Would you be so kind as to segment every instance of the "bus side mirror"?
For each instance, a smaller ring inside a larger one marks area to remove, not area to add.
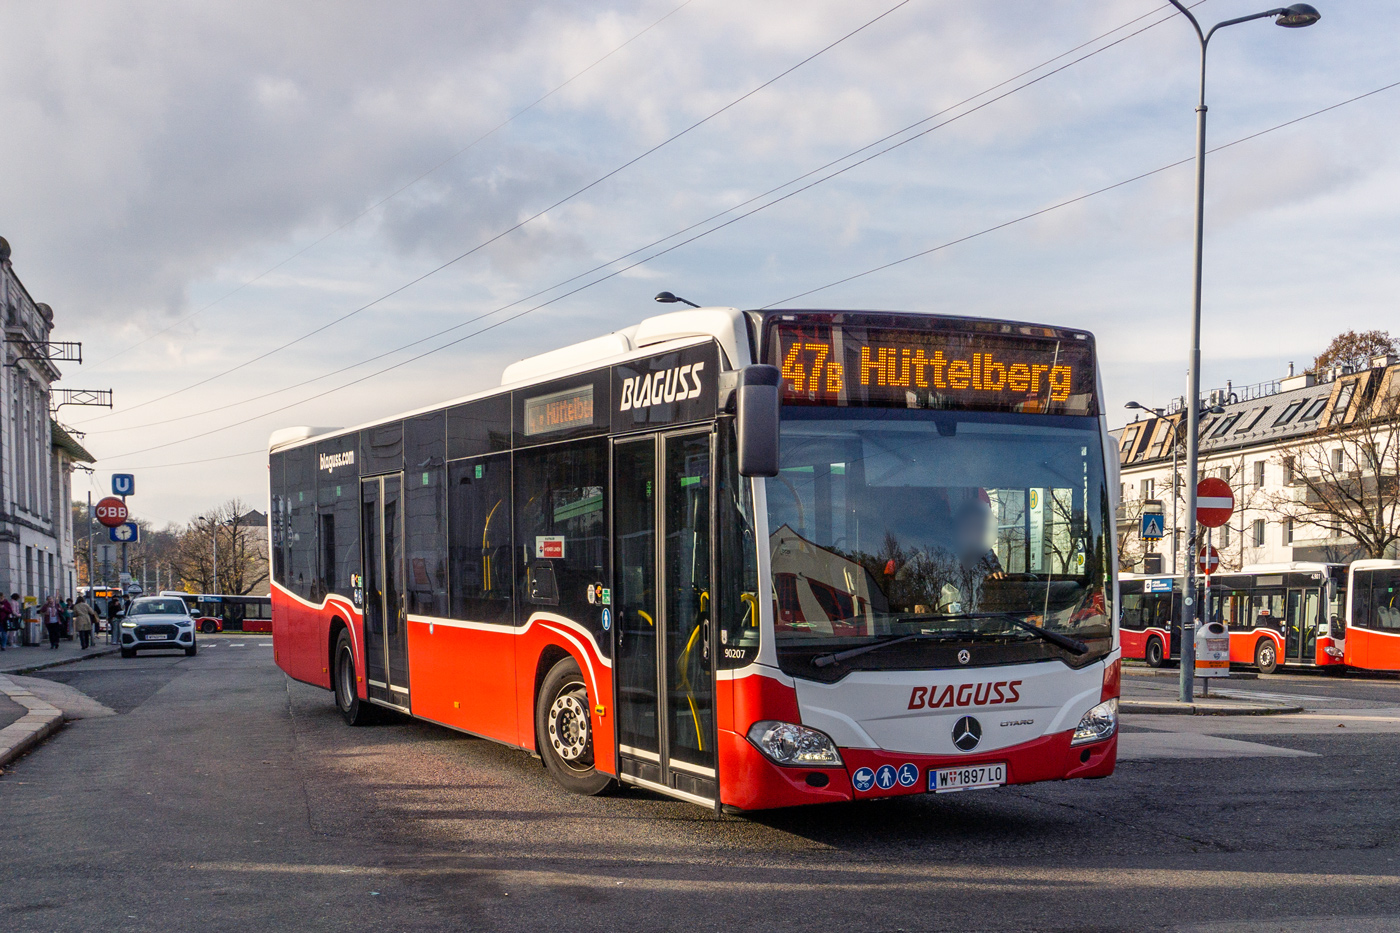
[[[739,474],[746,477],[771,477],[779,475],[779,464],[780,370],[775,366],[757,364],[745,367],[740,371],[736,402]]]

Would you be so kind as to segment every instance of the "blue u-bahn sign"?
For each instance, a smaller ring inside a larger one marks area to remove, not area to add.
[[[118,473],[112,475],[112,491],[113,495],[121,497],[130,496],[134,494],[134,474],[129,474]]]

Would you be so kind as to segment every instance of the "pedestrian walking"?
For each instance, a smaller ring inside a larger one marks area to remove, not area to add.
[[[51,649],[56,651],[59,647],[59,642],[62,632],[62,623],[61,614],[55,597],[50,594],[41,610],[41,618],[47,630]]]
[[[0,651],[6,650],[10,637],[10,631],[15,622],[13,606],[8,599],[0,595]]]
[[[90,646],[94,629],[98,621],[97,613],[87,603],[84,597],[80,596],[72,610],[74,619],[74,624],[80,644],[82,650],[87,650]]]
[[[63,635],[66,640],[73,640],[76,634],[74,627],[75,618],[73,600],[70,598],[59,601],[60,612],[63,628]]]

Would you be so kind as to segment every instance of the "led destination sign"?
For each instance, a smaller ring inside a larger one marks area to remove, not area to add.
[[[778,322],[768,330],[768,362],[781,368],[783,402],[789,404],[966,409],[1064,414],[1096,414],[1092,349],[1087,341],[1016,333],[972,333],[943,330],[912,330],[842,324]]]
[[[594,403],[593,386],[589,384],[576,388],[527,399],[524,403],[524,434],[531,436],[574,428],[592,426],[594,421]]]

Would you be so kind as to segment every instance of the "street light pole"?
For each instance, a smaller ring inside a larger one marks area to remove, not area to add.
[[[1197,478],[1199,453],[1201,307],[1203,260],[1203,234],[1207,108],[1205,100],[1207,50],[1210,39],[1221,28],[1267,17],[1277,17],[1276,25],[1294,28],[1311,25],[1321,17],[1316,9],[1306,4],[1297,4],[1220,22],[1204,32],[1198,21],[1179,0],[1169,0],[1188,19],[1197,33],[1200,45],[1200,79],[1196,129],[1196,189],[1191,338],[1188,360],[1186,473],[1187,477],[1186,502],[1187,541],[1182,616],[1182,636],[1179,686],[1181,703],[1193,703],[1194,697],[1195,629],[1199,611],[1196,601],[1197,513]]]

